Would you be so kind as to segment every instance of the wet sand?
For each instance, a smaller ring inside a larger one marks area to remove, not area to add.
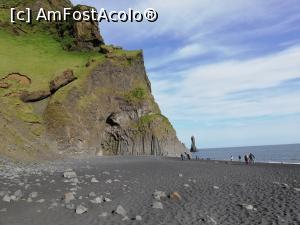
[[[90,159],[73,159],[48,163],[16,166],[0,160],[0,225],[41,225],[63,225],[70,224],[74,225],[125,224],[185,224],[189,225],[198,224],[226,224],[230,225],[239,224],[300,224],[300,165],[258,164],[248,166],[238,163],[211,161],[182,161],[178,159],[147,157],[102,157]],[[77,174],[75,178],[64,178],[63,174],[68,168]],[[75,199],[67,203],[63,198],[65,193],[72,193]],[[83,206],[88,211],[81,214],[75,212],[79,205]],[[172,198],[167,197],[171,192],[177,192],[176,196]],[[160,191],[153,196],[155,190]],[[153,209],[153,204],[159,207]]]

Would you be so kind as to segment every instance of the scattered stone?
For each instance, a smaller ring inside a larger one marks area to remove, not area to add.
[[[120,182],[120,180],[118,179],[114,179],[114,182]]]
[[[76,209],[75,208],[75,205],[72,203],[68,204],[67,205],[66,203],[65,208],[72,210]]]
[[[91,183],[98,183],[99,181],[95,178],[94,177],[91,179]]]
[[[213,186],[213,188],[217,190],[220,189],[218,186]]]
[[[104,197],[103,201],[104,199],[104,202],[111,202],[112,200],[106,197]]]
[[[191,186],[188,184],[184,184],[184,188],[185,187],[187,188]]]
[[[92,203],[97,204],[101,204],[103,201],[103,197],[102,196],[100,197],[96,197],[95,199],[91,200]]]
[[[105,175],[110,175],[110,172],[106,171],[105,171],[101,173]]]
[[[29,197],[31,198],[35,198],[39,195],[38,194],[37,192],[33,192],[29,194]]]
[[[73,178],[69,181],[72,183],[76,183],[75,184],[79,183],[79,182],[78,178]]]
[[[9,195],[5,195],[2,200],[5,202],[9,202],[8,203],[11,201],[11,197]]]
[[[128,221],[130,219],[128,218],[130,217],[126,216],[124,217],[123,217],[122,221]]]
[[[290,188],[289,187],[289,185],[285,183],[282,183],[281,186],[286,189]]]
[[[28,203],[31,203],[32,202],[32,198],[29,197],[27,200]]]
[[[89,197],[96,197],[96,196],[95,192],[90,192],[89,195]]]
[[[67,192],[69,193],[65,193],[63,199],[66,204],[68,204],[73,200],[75,200],[75,197],[73,193],[71,192]]]
[[[210,222],[215,225],[217,225],[217,223],[214,218],[213,218],[209,216],[207,216],[207,217],[209,221]]]
[[[167,197],[165,192],[156,190],[153,194],[154,199],[159,200],[160,202],[161,198],[166,198]]]
[[[78,177],[77,176],[77,175],[74,171],[70,170],[68,170],[64,172],[63,177],[69,179]]]
[[[179,177],[183,177],[183,174],[179,173],[178,177],[179,175]]]
[[[45,201],[45,199],[41,199],[35,202],[39,203],[44,203]]]
[[[160,202],[153,202],[152,207],[152,208],[157,209],[163,209],[163,204]]]
[[[171,194],[170,192],[169,198],[172,200],[178,201],[182,200],[182,199],[181,195],[177,192],[172,192]]]
[[[139,215],[138,214],[135,218],[136,221],[142,221],[142,217]]]
[[[17,190],[14,194],[14,195],[18,201],[21,197],[22,199],[23,194],[21,190]]]
[[[295,191],[300,192],[300,188],[294,188]]]
[[[117,214],[122,216],[125,217],[127,216],[127,213],[125,209],[120,205],[118,205],[115,211],[112,212],[115,214]]]
[[[110,184],[113,182],[111,179],[110,179],[109,179],[104,182]]]
[[[241,206],[246,209],[249,210],[256,210],[253,205],[246,204],[242,204]]]
[[[16,196],[15,195],[11,195],[10,198],[11,200],[16,201],[18,200]]]
[[[7,194],[7,191],[0,191],[0,196],[2,197]]]
[[[58,205],[58,203],[56,202],[52,202],[49,208],[51,209],[57,207]]]
[[[76,210],[76,214],[80,215],[88,211],[88,209],[82,205],[78,205],[80,206],[77,206]]]
[[[108,215],[108,213],[106,212],[101,213],[99,216],[102,217],[107,217]]]

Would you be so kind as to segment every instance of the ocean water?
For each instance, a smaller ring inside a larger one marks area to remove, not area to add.
[[[194,153],[193,157],[198,156],[201,158],[215,160],[230,160],[231,156],[234,156],[234,161],[238,161],[238,156],[241,155],[244,161],[244,155],[250,153],[254,154],[257,162],[279,163],[300,164],[300,144],[289,144],[287,145],[273,145],[263,146],[243,147],[221,148],[199,149],[198,153]]]

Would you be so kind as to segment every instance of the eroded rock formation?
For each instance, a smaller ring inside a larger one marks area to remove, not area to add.
[[[131,57],[130,63],[125,55],[122,61],[117,55],[116,60],[110,58],[99,64],[88,76],[81,88],[75,87],[68,92],[66,99],[59,102],[55,99],[51,99],[46,109],[45,118],[47,122],[47,129],[48,135],[52,137],[60,151],[69,152],[77,151],[108,155],[166,155],[173,156],[184,150],[184,146],[179,141],[173,128],[168,119],[161,115],[158,105],[155,102],[151,93],[150,84],[145,71],[142,54],[138,53],[135,57]]]
[[[65,50],[88,51],[93,56],[100,53],[100,57],[85,58],[82,65],[73,65],[77,72],[86,71],[78,75],[65,67],[65,73],[53,78],[50,74],[47,81],[43,81],[43,85],[32,88],[37,80],[30,80],[30,73],[27,77],[16,73],[0,81],[0,104],[0,137],[0,153],[5,152],[6,155],[17,158],[23,158],[27,156],[42,157],[55,153],[68,154],[81,153],[103,155],[162,155],[175,156],[186,150],[183,144],[177,139],[175,131],[168,119],[162,115],[151,93],[151,85],[145,70],[142,51],[124,51],[121,47],[105,46],[99,31],[98,24],[92,22],[80,22],[68,21],[64,23],[46,24],[33,24],[28,27],[22,24],[10,25],[10,28],[4,28],[9,32],[16,29],[33,32],[46,32],[58,39]],[[63,7],[73,7],[68,0],[38,0],[34,1],[21,1],[19,7],[32,6],[59,10]],[[90,8],[86,6],[78,6],[74,8],[81,10]],[[77,52],[75,54],[87,54]]]
[[[193,152],[197,152],[197,149],[195,141],[195,137],[193,135],[191,138],[191,147],[190,151]]]

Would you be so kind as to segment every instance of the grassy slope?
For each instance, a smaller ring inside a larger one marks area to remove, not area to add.
[[[79,78],[84,75],[87,70],[85,65],[89,59],[94,59],[97,61],[103,59],[103,55],[96,53],[70,52],[63,51],[59,42],[48,36],[47,35],[39,34],[16,36],[11,35],[3,31],[0,31],[0,77],[3,77],[12,72],[18,72],[28,76],[33,80],[32,84],[28,89],[32,91],[47,88],[50,80],[67,69],[73,69],[75,74]]]

